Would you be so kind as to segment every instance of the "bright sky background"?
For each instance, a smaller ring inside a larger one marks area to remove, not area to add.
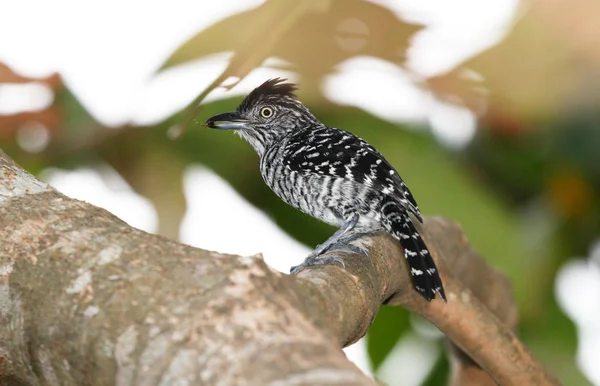
[[[20,0],[0,3],[0,60],[26,76],[44,76],[58,71],[67,85],[95,118],[107,125],[117,126],[128,122],[147,124],[158,122],[186,105],[224,69],[230,54],[226,53],[154,76],[154,72],[179,45],[199,31],[227,16],[260,5],[262,0],[223,0],[212,2],[190,0],[130,1]],[[184,184],[189,207],[181,229],[181,240],[189,244],[226,253],[249,255],[262,252],[268,264],[285,272],[311,251],[285,234],[264,214],[244,201],[227,183],[205,168],[192,165],[186,172]],[[426,76],[443,73],[501,39],[518,11],[516,0],[376,0],[411,21],[424,23],[427,28],[417,34],[409,51],[408,69]],[[338,73],[326,80],[323,89],[326,96],[337,103],[358,106],[380,117],[393,121],[425,121],[441,141],[451,147],[462,147],[471,139],[475,129],[475,118],[470,111],[441,103],[430,94],[414,86],[410,77],[396,67],[375,58],[360,57],[341,64]],[[107,165],[96,168],[67,171],[53,169],[45,172],[44,177],[65,194],[104,207],[134,226],[151,232],[157,229],[156,213],[149,201],[138,195]],[[584,305],[600,304],[600,273],[582,260],[571,263],[562,270],[557,280],[557,296],[565,310],[577,323],[580,333],[579,363],[588,376],[600,385],[599,355],[600,339],[600,316]],[[377,375],[389,385],[419,385],[440,354],[430,337],[422,336],[417,331],[401,339]],[[39,109],[52,102],[52,93],[43,87],[34,86],[0,86],[0,114]],[[244,94],[269,77],[291,75],[274,70],[258,69],[227,94],[220,88],[208,100]],[[43,128],[29,127],[20,133],[19,144],[32,151],[44,149]],[[365,372],[370,372],[363,341],[345,351]],[[235,211],[236,223],[222,217],[223,211]],[[225,235],[233,230],[240,236],[234,245]],[[574,303],[568,300],[586,293],[586,302]],[[592,251],[600,261],[600,246]],[[211,227],[206,226],[202,218],[211,218]],[[381,103],[384,101],[403,101],[399,103]],[[371,93],[361,92],[368,86]]]

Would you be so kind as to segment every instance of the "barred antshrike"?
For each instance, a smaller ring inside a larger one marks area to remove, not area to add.
[[[294,95],[295,85],[276,78],[267,81],[253,91],[244,99],[235,112],[220,114],[207,119],[205,125],[214,129],[232,130],[250,143],[259,155],[261,173],[268,186],[286,203],[318,219],[340,228],[325,242],[309,255],[301,265],[292,268],[291,272],[296,273],[310,265],[338,262],[344,264],[341,258],[334,256],[319,257],[331,249],[363,250],[349,243],[362,233],[384,230],[401,242],[409,266],[415,289],[429,301],[439,293],[445,301],[445,292],[434,262],[423,240],[415,227],[409,213],[422,222],[421,214],[415,200],[401,177],[379,152],[365,141],[348,132],[327,126],[320,122]]]

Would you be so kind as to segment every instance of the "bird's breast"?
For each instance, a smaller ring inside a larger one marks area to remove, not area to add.
[[[342,178],[293,170],[281,162],[266,159],[261,161],[261,173],[265,182],[273,191],[279,197],[285,202],[299,210],[333,226],[340,226],[354,213],[359,213],[359,227],[366,229],[375,228],[379,221],[379,199],[369,191],[369,187]]]

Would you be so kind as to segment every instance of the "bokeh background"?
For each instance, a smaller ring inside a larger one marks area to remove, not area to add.
[[[460,223],[479,253],[511,278],[520,313],[519,334],[529,348],[567,385],[600,385],[600,4],[595,0],[485,0],[324,0],[116,1],[25,0],[0,3],[0,147],[19,163],[66,194],[106,208],[133,226],[207,249],[246,255],[262,252],[269,265],[286,272],[335,230],[286,206],[261,182],[258,160],[250,146],[231,133],[211,131],[199,125],[210,115],[234,109],[243,95],[270,77],[283,76],[300,84],[299,96],[325,124],[346,129],[368,140],[384,154],[407,181],[425,215],[443,215]],[[441,334],[426,322],[398,308],[383,307],[366,338],[346,350],[349,357],[365,371],[390,385],[443,385],[449,370]],[[203,107],[193,115],[191,107],[201,102]]]

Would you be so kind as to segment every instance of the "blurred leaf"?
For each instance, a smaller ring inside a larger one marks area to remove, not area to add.
[[[0,140],[5,140],[14,136],[19,129],[25,125],[31,123],[38,123],[42,125],[51,132],[55,131],[60,122],[60,112],[56,102],[47,108],[39,111],[26,111],[15,114],[7,115],[0,114]],[[63,88],[61,79],[57,74],[53,74],[47,77],[36,78],[26,77],[18,74],[5,64],[0,63],[0,85],[5,84],[17,84],[38,83],[48,87],[54,92]]]
[[[507,36],[494,46],[468,60],[449,72],[429,78],[428,83],[437,94],[444,95],[449,99],[465,105],[482,114],[482,120],[490,129],[505,132],[529,130],[543,130],[549,126],[545,124],[566,106],[571,105],[573,99],[578,99],[579,89],[585,88],[589,83],[597,83],[600,52],[596,37],[599,30],[596,14],[600,6],[596,0],[577,0],[570,2],[568,7],[557,1],[534,0],[528,3],[518,11],[513,24],[508,26]],[[588,96],[582,99],[592,100]]]
[[[271,1],[266,2],[258,8],[245,12],[236,14],[212,26],[193,37],[173,53],[162,66],[161,70],[215,53],[226,51],[236,51],[226,72],[232,75],[244,76],[252,69],[259,66],[270,54],[277,41],[283,37],[305,12],[310,12],[328,7],[330,1]],[[238,70],[241,75],[237,75]]]
[[[177,137],[186,129],[198,112],[199,106],[209,93],[230,77],[237,77],[239,81],[254,69],[262,65],[266,58],[275,57],[288,61],[293,69],[306,79],[317,82],[326,74],[334,70],[335,65],[356,55],[371,55],[396,63],[404,60],[408,39],[418,28],[399,19],[386,8],[369,2],[354,0],[335,0],[276,1],[272,0],[255,9],[232,16],[202,31],[183,45],[166,61],[161,70],[215,53],[233,50],[234,54],[228,66],[189,106],[190,112],[186,114],[181,124],[170,128],[170,136]],[[236,83],[226,86],[231,89]]]
[[[177,241],[179,237],[180,227],[187,208],[183,187],[183,172],[187,164],[184,159],[178,156],[176,148],[171,141],[166,141],[163,132],[152,128],[146,129],[137,128],[132,130],[123,130],[120,135],[111,138],[102,145],[100,152],[102,159],[110,164],[126,181],[135,191],[150,200],[154,206],[159,220],[158,234]]]
[[[245,42],[236,46],[235,53],[225,70],[205,89],[196,97],[188,107],[189,111],[182,123],[169,129],[169,136],[177,138],[188,127],[191,121],[198,112],[202,102],[211,91],[218,87],[229,77],[237,77],[239,81],[255,68],[260,66],[270,54],[278,40],[284,35],[303,14],[316,8],[320,8],[328,3],[312,0],[303,1],[268,1],[258,9],[262,11],[259,18],[251,20],[238,20],[239,25],[229,25],[230,31],[235,31],[237,36],[244,37]],[[180,63],[181,57],[186,58],[190,56],[190,46],[195,47],[200,39],[191,39],[196,43],[184,45],[181,49],[176,51],[163,67],[164,68],[174,64]],[[240,33],[239,29],[240,25],[245,33]],[[232,18],[240,18],[238,14]],[[227,86],[231,88],[236,84]]]
[[[10,67],[3,63],[0,63],[0,83],[13,83],[18,84],[34,82],[38,82],[46,85],[53,89],[57,88],[62,87],[62,82],[60,78],[57,74],[53,74],[49,76],[45,77],[35,78],[23,76],[13,71]]]
[[[410,327],[408,311],[398,307],[393,307],[383,305],[379,310],[374,321],[367,334],[367,348],[373,371],[376,372],[387,356],[394,347],[401,336],[403,336]]]
[[[544,171],[548,169],[547,149],[550,138],[540,133],[520,133],[514,136],[497,135],[491,131],[481,130],[476,136],[465,153],[468,159],[473,165],[474,170],[483,181],[498,192],[498,196],[506,199],[514,204],[521,204],[529,202],[534,195],[538,194],[543,185],[546,177]]]
[[[566,218],[570,218],[587,214],[592,207],[593,195],[592,189],[582,174],[575,168],[564,165],[549,176],[548,186],[547,190],[548,196],[556,211]]]
[[[387,8],[373,3],[359,0],[299,1],[276,1],[272,0],[255,9],[234,15],[209,27],[192,38],[183,45],[166,61],[161,70],[219,52],[234,51],[231,67],[240,67],[245,69],[244,75],[254,68],[260,66],[266,57],[275,57],[283,59],[291,63],[293,69],[304,75],[312,74],[319,77],[332,70],[335,65],[357,55],[375,56],[398,64],[404,60],[409,39],[420,27],[401,20]],[[236,75],[230,70],[230,75]]]
[[[106,138],[113,136],[118,135],[120,128],[106,128],[95,119],[78,100],[75,95],[65,88],[59,91],[55,95],[55,99],[63,114],[60,127],[54,135],[48,152],[57,156],[62,156],[75,153],[85,153],[91,149],[101,145]]]
[[[577,333],[572,323],[559,308],[552,296],[545,298],[545,303],[541,309],[542,314],[535,320],[524,324],[520,329],[520,334],[530,350],[539,358],[541,362],[551,366],[550,370],[565,385],[591,386],[590,381],[583,376],[578,366],[575,355],[577,346]]]
[[[450,365],[447,354],[445,352],[441,355],[440,355],[434,366],[432,370],[425,380],[423,381],[422,386],[437,386],[442,385],[449,384],[449,379]]]

